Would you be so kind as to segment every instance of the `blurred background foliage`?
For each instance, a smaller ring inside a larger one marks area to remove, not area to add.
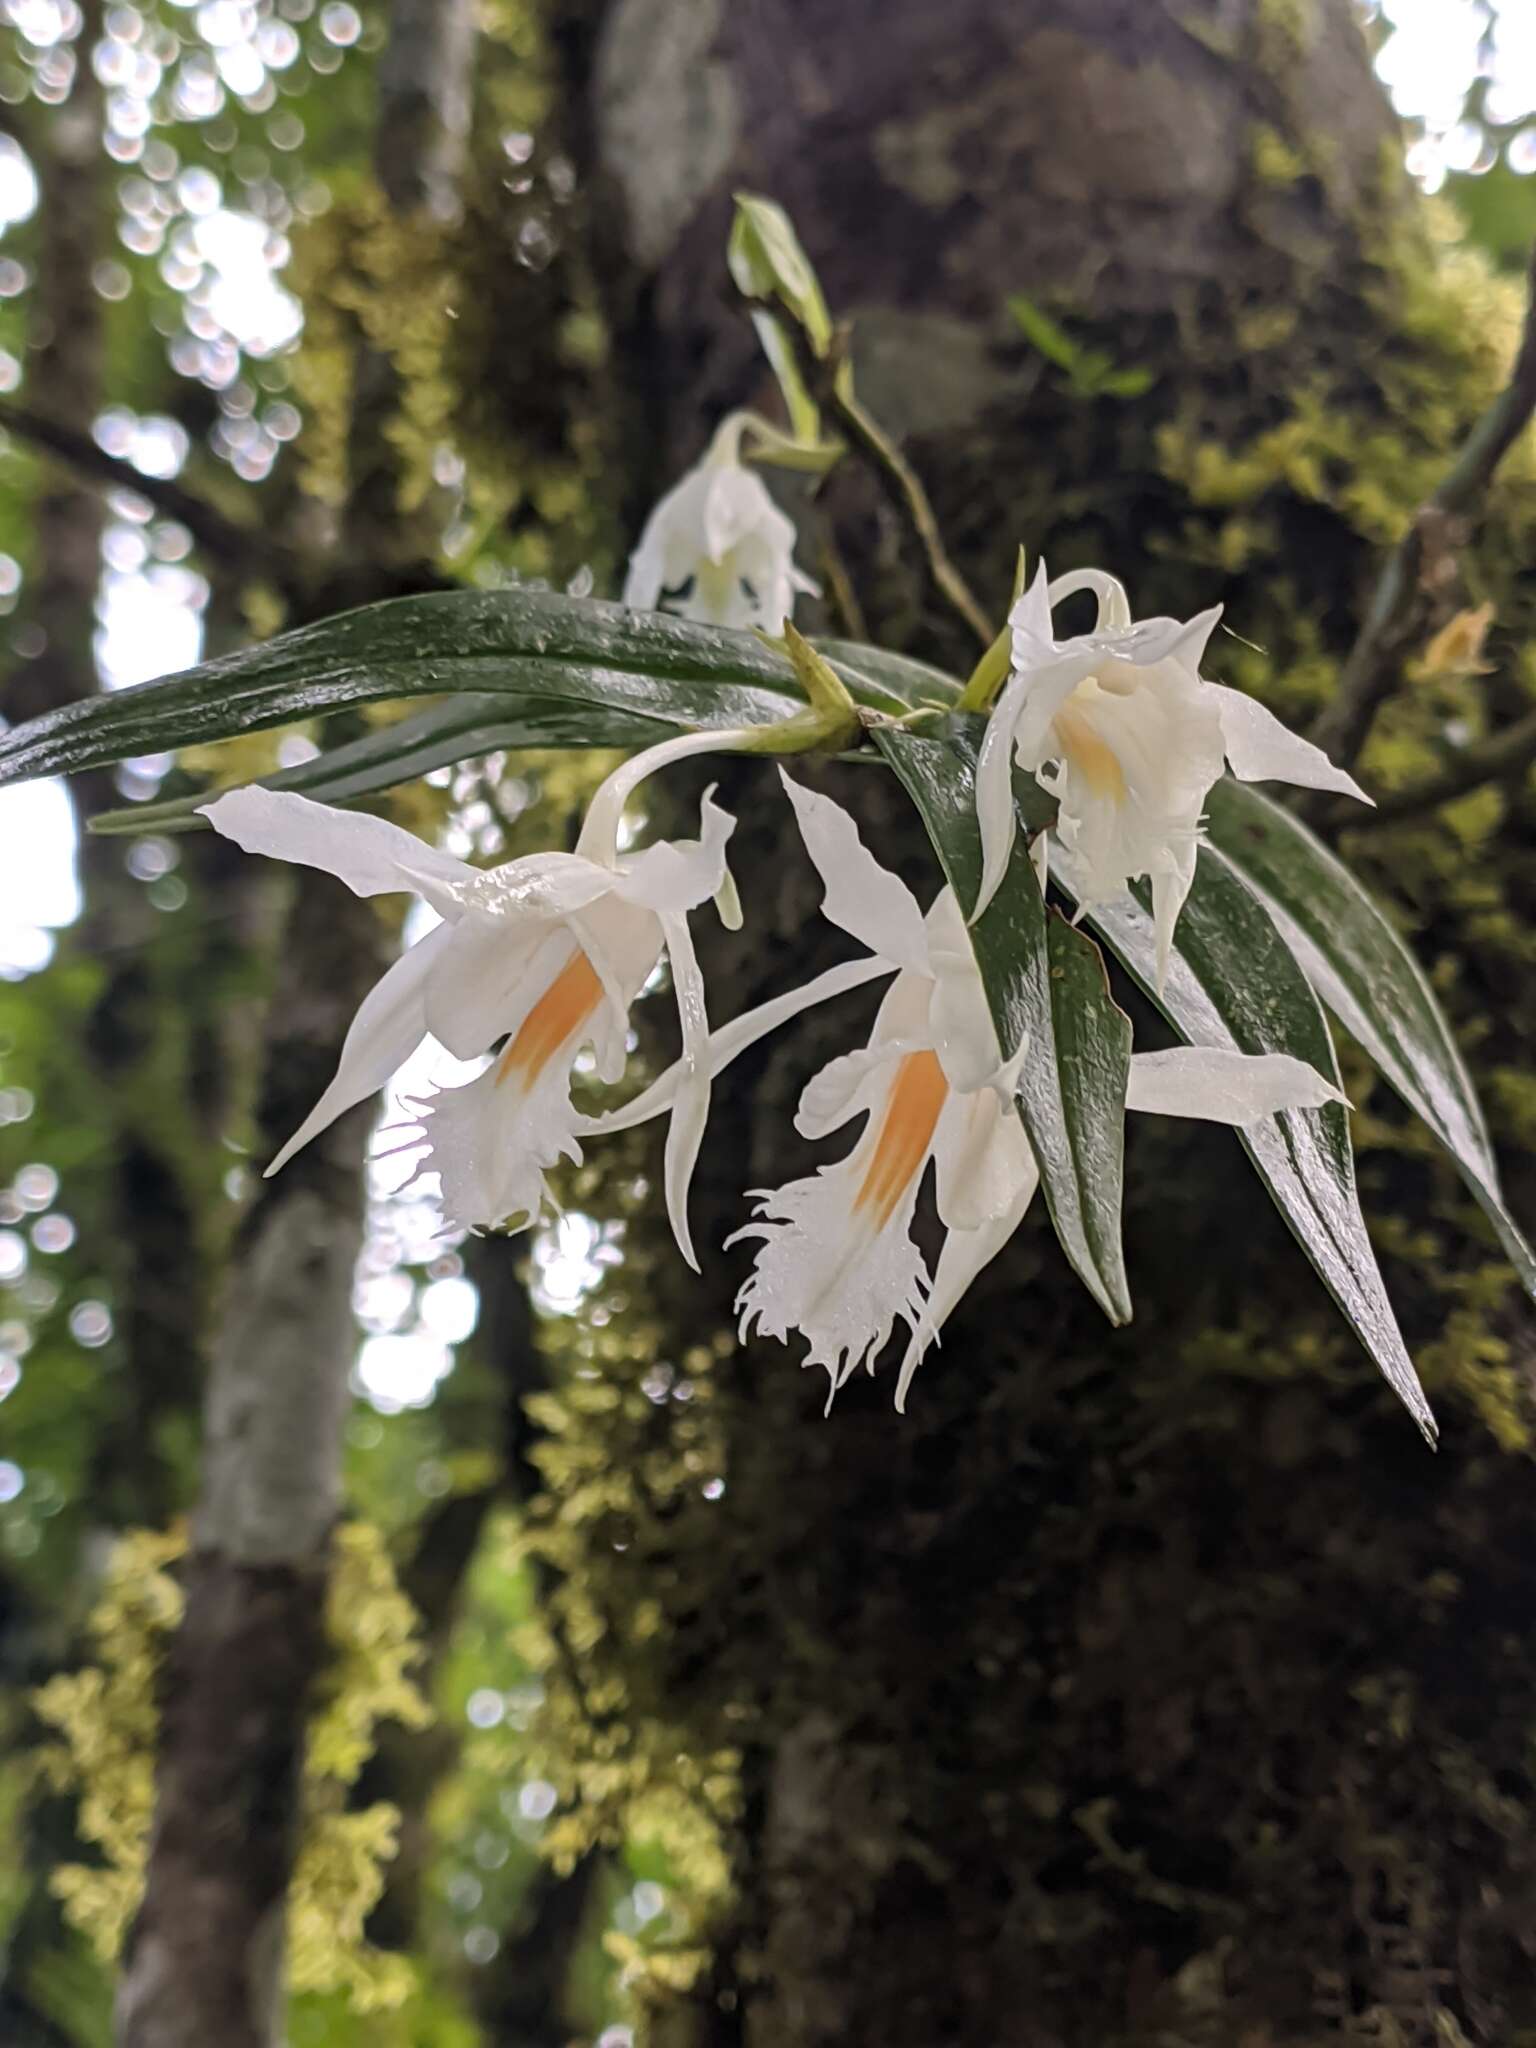
[[[348,596],[348,524],[361,497],[353,387],[360,350],[386,356],[395,376],[384,422],[399,512],[444,580],[613,589],[621,512],[604,486],[614,369],[572,211],[581,209],[538,0],[489,0],[481,9],[466,163],[456,208],[402,220],[374,169],[384,6],[340,0],[3,0],[0,34],[0,619],[7,709],[36,708],[27,678],[62,651],[67,694],[138,681]],[[644,1318],[648,1267],[666,1254],[640,1142],[570,1176],[566,1213],[513,1250],[445,1237],[433,1200],[377,1169],[355,1291],[358,1344],[328,1682],[316,1707],[291,1933],[294,2048],[473,2048],[495,2042],[627,2041],[637,2017],[709,1966],[700,1931],[729,1887],[729,1826],[742,1798],[729,1685],[676,1729],[665,1699],[625,1689],[622,1654],[585,1665],[583,1648],[645,1641],[677,1598],[706,1603],[719,1557],[710,1512],[728,1484],[711,1406],[714,1332],[674,1359]],[[110,2039],[111,1975],[147,1828],[156,1644],[178,1613],[174,1567],[197,1480],[196,1346],[252,1164],[239,1113],[271,961],[272,908],[259,878],[238,900],[177,840],[108,841],[80,857],[69,799],[48,787],[0,796],[0,1996],[0,2041],[96,2048]],[[1465,234],[1503,266],[1522,263],[1536,224],[1536,11],[1527,0],[1387,0],[1364,9],[1415,176],[1457,209]],[[597,766],[542,756],[442,772],[396,801],[401,821],[483,859],[560,841]],[[292,730],[187,759],[129,762],[103,800],[138,800],[304,758],[314,736]],[[108,495],[63,494],[33,414],[71,428],[74,470],[96,469]],[[1207,504],[1248,495],[1210,450],[1167,448]],[[135,1234],[152,1210],[173,1240],[162,1262]],[[613,1573],[575,1569],[606,1545]]]

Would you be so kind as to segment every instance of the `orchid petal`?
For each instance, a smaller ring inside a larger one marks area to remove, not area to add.
[[[876,1228],[855,1214],[856,1193],[866,1172],[872,1140],[867,1139],[848,1158],[773,1190],[756,1191],[753,1219],[726,1240],[727,1247],[743,1239],[760,1239],[752,1270],[735,1298],[743,1341],[756,1330],[784,1342],[795,1332],[807,1340],[805,1364],[824,1366],[829,1378],[828,1410],[837,1390],[861,1363],[870,1371],[901,1318],[911,1330],[918,1326],[929,1286],[923,1257],[910,1232],[920,1176],[916,1176]]]
[[[751,539],[761,538],[762,545],[787,561],[792,552],[796,536],[793,524],[777,505],[759,476],[752,470],[733,462],[710,465],[702,509],[702,526],[705,552],[712,563],[722,564],[731,551]]]
[[[615,896],[625,902],[658,913],[689,911],[717,895],[726,873],[726,847],[735,827],[735,818],[713,802],[713,789],[705,793],[701,803],[701,836],[696,840],[660,840],[623,864],[613,886]]]
[[[813,587],[794,565],[795,529],[758,476],[738,462],[739,423],[728,418],[704,459],[661,499],[647,521],[630,563],[623,600],[630,608],[649,609],[661,604],[685,617],[736,628],[755,627],[776,635],[792,608],[796,589]]]
[[[888,962],[875,958],[863,958],[828,970],[805,985],[747,1011],[711,1035],[708,1051],[708,1071],[712,1079],[743,1052],[802,1011],[894,971]],[[683,1075],[681,1061],[666,1070],[653,1084],[623,1107],[579,1122],[582,1135],[605,1135],[634,1127],[671,1108]]]
[[[663,944],[663,924],[655,914],[622,901],[611,894],[569,919],[569,930],[581,947],[601,984],[604,1001],[588,1035],[593,1046],[598,1077],[610,1085],[621,1077],[628,1057],[629,1010],[657,964]]]
[[[1001,1054],[971,942],[952,890],[946,887],[928,910],[927,927],[934,983],[929,1009],[931,1040],[951,1088],[970,1093],[987,1085],[1001,1064]]]
[[[1194,677],[1211,635],[1222,616],[1222,606],[1215,606],[1187,621],[1161,616],[1135,621],[1125,627],[1083,637],[1083,641],[1065,644],[1094,647],[1097,663],[1110,658],[1138,667],[1146,667],[1172,660]]]
[[[1033,1186],[1038,1174],[1033,1154],[1012,1099],[988,1089],[972,1095],[950,1094],[940,1118],[933,1142],[937,1211],[947,1228],[965,1231],[977,1229],[1009,1210],[1021,1185]]]
[[[872,1112],[886,1093],[890,1069],[906,1053],[924,1049],[920,1040],[876,1043],[832,1059],[815,1074],[803,1089],[793,1122],[799,1135],[812,1140],[828,1136],[858,1115]]]
[[[1042,897],[1047,896],[1050,868],[1050,845],[1048,832],[1043,829],[1036,833],[1030,843],[1029,856]]]
[[[1207,684],[1216,694],[1227,760],[1235,777],[1245,781],[1279,780],[1296,786],[1340,793],[1370,805],[1374,803],[1346,771],[1336,766],[1323,750],[1293,732],[1255,698],[1226,686]]]
[[[653,513],[631,557],[620,602],[628,609],[646,611],[655,609],[662,590],[668,581],[665,556],[660,537],[655,530],[656,512]]]
[[[1151,887],[1156,946],[1156,987],[1159,994],[1163,991],[1171,958],[1173,939],[1178,919],[1193,883],[1198,855],[1197,847],[1191,844],[1185,856],[1175,856],[1152,875]]]
[[[384,1085],[427,1035],[423,992],[440,968],[455,930],[446,924],[435,927],[395,961],[363,1000],[347,1032],[334,1077],[310,1113],[265,1169],[267,1178],[278,1172],[301,1148],[336,1119]]]
[[[1011,1202],[1004,1211],[975,1230],[950,1229],[941,1252],[924,1312],[914,1329],[900,1369],[895,1398],[896,1411],[904,1414],[907,1394],[916,1371],[929,1347],[938,1340],[944,1323],[982,1270],[1003,1250],[1021,1224],[1038,1183],[1038,1169],[1030,1153],[1031,1172],[1016,1182]]]
[[[1285,1110],[1315,1109],[1331,1102],[1347,1102],[1340,1090],[1306,1062],[1282,1053],[1247,1055],[1228,1048],[1181,1047],[1165,1051],[1132,1055],[1127,1093],[1127,1109],[1241,1126]]]
[[[593,902],[616,887],[616,872],[583,856],[544,850],[483,870],[465,868],[461,875],[435,885],[437,893],[429,899],[446,914],[458,916],[468,913],[500,922],[503,930],[513,921],[559,919]],[[425,894],[429,877],[414,873],[410,885]]]
[[[1097,599],[1096,632],[1128,628],[1133,616],[1125,587],[1117,578],[1102,570],[1086,568],[1066,573],[1049,584],[1048,596],[1051,609],[1078,591],[1090,590]]]
[[[735,729],[714,729],[703,732],[682,734],[641,751],[619,764],[600,784],[587,809],[577,843],[576,854],[610,868],[619,866],[618,837],[624,806],[637,787],[652,774],[674,762],[703,753],[727,751],[746,734]]]
[[[986,908],[1005,876],[1017,829],[1012,779],[1015,752],[1023,765],[1035,768],[1051,757],[1053,747],[1049,735],[1052,720],[1078,684],[1091,674],[1101,655],[1091,652],[1062,657],[1042,666],[1018,669],[1004,688],[989,719],[979,748],[975,773],[976,806],[983,853],[982,880],[969,918],[973,924]]]
[[[717,914],[724,929],[735,933],[743,927],[744,918],[739,892],[727,861],[723,867],[720,881],[713,898]]]
[[[1008,621],[1016,657],[1021,650],[1021,643],[1028,643],[1028,652],[1037,651],[1046,658],[1056,650],[1052,619],[1053,590],[1045,565],[1041,560],[1031,583],[1019,595],[1009,612]]]
[[[1135,643],[1134,648],[1121,657],[1143,665],[1164,660],[1175,660],[1196,675],[1211,636],[1222,617],[1223,607],[1218,604],[1186,621],[1159,618],[1138,622],[1126,638]]]
[[[704,555],[704,509],[709,489],[709,470],[706,462],[687,472],[657,503],[648,517],[630,562],[622,602],[632,609],[653,609],[664,591],[672,591],[692,574],[700,557]]]
[[[401,891],[427,895],[426,882],[435,888],[475,878],[476,870],[385,820],[362,811],[338,809],[291,792],[279,792],[252,785],[225,794],[198,809],[216,830],[250,852],[316,868],[335,876],[361,897]],[[457,915],[457,909],[435,904],[446,915]]]
[[[566,1073],[551,1062],[527,1089],[505,1078],[495,1064],[466,1084],[433,1091],[414,1107],[426,1149],[416,1170],[439,1175],[443,1214],[451,1226],[469,1229],[522,1229],[537,1221],[551,1199],[544,1175],[563,1158],[581,1164]]]
[[[533,922],[515,926],[471,914],[447,929],[452,933],[424,996],[426,1028],[456,1058],[467,1061],[485,1052],[498,1037],[516,1031],[570,957],[571,941],[565,923]]]
[[[980,886],[971,913],[971,922],[980,917],[999,887],[1007,870],[1017,830],[1017,823],[1012,782],[1014,743],[1012,722],[1020,712],[1028,678],[1016,675],[1007,684],[988,722],[978,754],[974,787],[983,858]]]
[[[687,1212],[688,1191],[707,1121],[710,1101],[709,1034],[704,982],[685,915],[667,912],[661,920],[670,963],[679,1016],[683,1049],[675,1104],[667,1132],[664,1169],[665,1200],[674,1235],[685,1260],[697,1273],[699,1266],[690,1235]]]
[[[1059,753],[1059,742],[1053,726],[1057,715],[1072,693],[1110,658],[1105,646],[1079,641],[1047,661],[1028,666],[1016,663],[1015,673],[1001,695],[992,717],[1010,730],[1019,765],[1032,771]]]
[[[834,801],[795,782],[781,769],[781,780],[795,810],[802,839],[824,885],[823,915],[888,961],[922,976],[930,972],[928,946],[922,913],[910,889],[868,852],[849,813]]]

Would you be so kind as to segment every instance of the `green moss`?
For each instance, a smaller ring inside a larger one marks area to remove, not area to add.
[[[1253,131],[1250,142],[1251,161],[1256,175],[1265,183],[1280,186],[1291,185],[1305,175],[1307,167],[1301,154],[1276,129],[1260,123]]]
[[[531,1738],[519,1738],[519,1751],[562,1795],[543,1847],[561,1868],[596,1848],[642,1847],[665,1867],[673,1910],[666,1939],[608,1938],[632,2003],[642,2012],[691,1986],[708,1964],[711,1938],[730,1900],[730,1833],[741,1811],[740,1746],[746,1727],[727,1659],[680,1682],[701,1618],[722,1602],[735,1563],[719,1544],[717,1498],[728,1460],[714,1374],[733,1344],[727,1334],[670,1355],[649,1292],[676,1252],[653,1216],[650,1145],[638,1135],[603,1176],[599,1200],[622,1234],[623,1262],[574,1316],[546,1316],[540,1327],[551,1387],[528,1403],[542,1490],[528,1506],[515,1540],[549,1589],[518,1645],[544,1683],[544,1704]],[[599,1181],[586,1169],[573,1177],[568,1199],[583,1208],[599,1197]]]
[[[540,9],[526,0],[498,0],[480,24],[475,145],[458,222],[398,216],[369,176],[340,181],[326,212],[294,233],[293,279],[306,308],[305,337],[294,362],[294,389],[307,414],[300,455],[306,491],[338,511],[381,482],[396,498],[392,543],[412,562],[435,553],[446,528],[444,566],[464,580],[493,581],[506,571],[562,581],[583,568],[603,573],[614,558],[616,538],[604,472],[611,459],[607,332],[557,152],[535,141],[552,107],[551,60]],[[381,417],[360,419],[353,395],[359,365],[368,355],[387,361],[393,373]]]
[[[1259,0],[1257,19],[1265,53],[1272,60],[1295,60],[1305,55],[1315,39],[1318,23],[1316,0]]]

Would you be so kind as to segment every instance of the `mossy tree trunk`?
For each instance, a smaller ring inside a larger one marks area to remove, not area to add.
[[[335,1524],[342,1508],[342,1446],[357,1335],[351,1296],[365,1225],[365,1160],[373,1108],[359,1103],[311,1142],[278,1179],[261,1182],[240,1222],[207,1367],[199,1497],[183,1579],[185,1607],[166,1660],[144,1892],[127,1939],[114,2010],[121,2048],[274,2048],[286,2035],[286,1907],[304,1815],[305,1725],[328,1653],[325,1606]],[[256,1121],[259,1157],[272,1157],[326,1087],[352,1016],[387,964],[399,931],[377,905],[304,876],[291,886],[270,1006],[263,1023]],[[474,29],[464,0],[392,0],[375,135],[375,172],[397,217],[453,218],[467,126]],[[391,363],[363,340],[354,353],[348,487],[335,550],[312,590],[288,593],[298,619],[435,581],[434,532],[402,511],[398,451],[388,437],[399,386]]]
[[[658,1994],[656,2038],[782,2048],[1027,2043],[1037,2048],[1517,2039],[1536,2024],[1529,1754],[1536,1676],[1521,1640],[1531,1601],[1530,1324],[1452,1188],[1353,1062],[1368,1203],[1445,1427],[1436,1460],[1374,1380],[1224,1132],[1133,1132],[1126,1227],[1138,1320],[1111,1333],[1035,1217],[972,1293],[897,1418],[887,1371],[841,1394],[833,1418],[783,1349],[719,1341],[709,1411],[727,1488],[651,1515],[640,1493],[624,1545],[595,1523],[585,1589],[601,1605],[660,1599],[664,1623],[638,1643],[588,1654],[693,1754],[742,1753],[733,1892],[695,1992]],[[733,404],[772,401],[722,264],[733,189],[755,188],[788,205],[838,314],[854,318],[861,393],[905,437],[969,577],[1000,614],[1018,542],[1061,568],[1106,561],[1147,611],[1224,602],[1242,643],[1219,639],[1214,665],[1301,721],[1327,697],[1381,550],[1493,388],[1514,313],[1506,295],[1432,244],[1347,0],[954,0],[812,1],[620,0],[565,48],[579,60],[620,345],[644,400],[631,495],[638,514]],[[863,1036],[858,998],[746,1058],[719,1097],[693,1204],[706,1277],[642,1281],[669,1360],[728,1327],[747,1252],[718,1250],[754,1188],[809,1170],[790,1113],[815,1065]],[[1453,1001],[1480,1020],[1483,1076],[1510,1058],[1532,974],[1494,916],[1531,857],[1514,804],[1486,825],[1487,899],[1457,881],[1466,846],[1434,822],[1373,843]],[[817,891],[768,776],[727,768],[747,928],[705,943],[720,1018],[847,951],[815,914]],[[852,473],[827,498],[868,614],[882,637],[958,666],[970,658],[878,494]],[[1149,382],[1137,399],[1085,395],[1028,347],[1005,304],[1021,292]],[[898,793],[872,774],[804,769],[858,811],[872,846],[928,891],[932,872]],[[1430,692],[1366,758],[1385,777],[1441,703]],[[1531,627],[1508,552],[1489,565],[1510,639]],[[1530,482],[1501,496],[1494,541],[1536,517]],[[1163,1042],[1149,1013],[1122,989],[1143,1046]]]

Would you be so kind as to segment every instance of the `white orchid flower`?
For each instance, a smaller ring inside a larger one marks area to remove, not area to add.
[[[759,475],[740,462],[740,438],[751,422],[746,415],[732,414],[721,424],[703,460],[660,500],[648,519],[630,564],[622,602],[633,609],[658,609],[707,624],[758,629],[777,637],[792,612],[797,591],[816,595],[817,585],[794,564],[795,527],[772,499]]]
[[[683,1053],[666,1153],[666,1200],[679,1247],[696,1268],[686,1217],[687,1189],[708,1109],[708,1013],[686,913],[726,889],[725,847],[735,821],[704,795],[699,840],[661,842],[622,858],[617,843],[624,800],[642,778],[675,758],[719,747],[719,734],[695,734],[661,744],[621,765],[593,798],[574,854],[545,851],[480,871],[380,818],[257,787],[239,788],[200,808],[212,826],[248,851],[322,869],[363,897],[399,891],[421,896],[444,920],[392,965],[362,1004],[348,1032],[335,1076],[310,1114],[266,1170],[269,1175],[349,1108],[378,1090],[430,1034],[459,1059],[473,1059],[500,1042],[496,1056],[477,1078],[413,1105],[425,1135],[420,1170],[440,1173],[445,1217],[459,1228],[521,1227],[539,1217],[546,1199],[545,1173],[561,1158],[581,1159],[568,1079],[577,1054],[590,1046],[599,1078],[616,1082],[626,1063],[629,1008],[666,949],[681,1020]]]
[[[870,1370],[901,1320],[910,1333],[895,1392],[900,1411],[919,1363],[972,1281],[1012,1238],[1033,1199],[1039,1172],[1013,1100],[1026,1046],[1003,1059],[965,926],[951,890],[943,889],[925,916],[906,885],[873,859],[841,806],[785,779],[808,851],[825,885],[824,914],[872,949],[872,953],[742,1017],[712,1036],[706,1060],[712,1075],[793,1014],[861,982],[895,973],[865,1048],[830,1061],[802,1092],[795,1128],[807,1138],[823,1137],[861,1115],[866,1127],[847,1158],[757,1197],[756,1218],[732,1237],[760,1240],[753,1271],[737,1296],[743,1337],[755,1328],[784,1342],[796,1330],[807,1339],[806,1364],[822,1365],[830,1377],[828,1404],[861,1362]],[[1343,1099],[1311,1066],[1285,1055],[1248,1056],[1222,1049],[1184,1048],[1132,1058],[1128,1108],[1242,1124],[1281,1110]],[[910,1230],[919,1193],[930,1160],[945,1243],[931,1279]],[[668,1106],[682,1071],[674,1067],[632,1104],[592,1124],[605,1132],[641,1122]]]
[[[1016,829],[1010,770],[1014,759],[1059,800],[1055,834],[1065,858],[1065,879],[1084,910],[1111,899],[1138,877],[1151,879],[1160,982],[1166,970],[1175,925],[1193,880],[1204,799],[1225,765],[1241,780],[1279,780],[1371,801],[1350,776],[1251,697],[1201,678],[1198,665],[1221,610],[1218,606],[1185,623],[1165,617],[1134,621],[1123,585],[1100,570],[1077,571],[1049,583],[1043,566],[1011,611],[1012,673],[991,715],[978,759],[976,785],[984,874],[973,916],[979,915],[1003,879]],[[1099,614],[1093,631],[1061,642],[1054,637],[1051,613],[1062,599],[1084,588],[1096,594]]]

